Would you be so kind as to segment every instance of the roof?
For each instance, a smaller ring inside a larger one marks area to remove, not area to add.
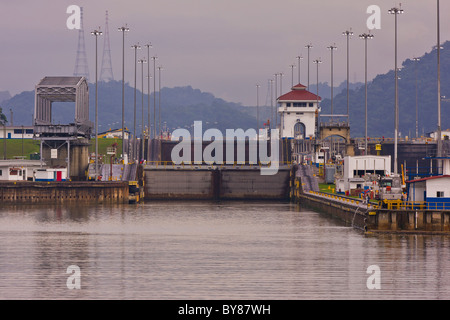
[[[280,101],[317,101],[317,100],[321,101],[321,97],[306,90],[307,87],[300,83],[292,87],[292,91],[289,92],[281,96],[276,100]]]
[[[82,77],[61,76],[46,76],[37,84],[46,86],[50,85],[51,86],[75,86],[79,83],[82,78]]]
[[[450,175],[441,175],[437,176],[433,176],[420,179],[407,181],[407,183],[413,183],[420,182],[424,181],[437,179],[444,178],[450,178]]]
[[[41,165],[41,161],[39,160],[0,160],[0,167],[22,167],[35,166],[39,166]]]

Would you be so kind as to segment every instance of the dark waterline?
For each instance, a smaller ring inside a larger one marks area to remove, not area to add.
[[[153,202],[136,205],[70,206],[26,206],[4,207],[0,210],[0,299],[7,299],[433,299],[450,299],[450,237],[425,235],[367,235],[323,214],[300,208],[292,204],[272,202],[180,202]],[[69,276],[66,271],[70,265],[79,265],[81,290],[68,290],[66,283]],[[367,268],[372,265],[379,265],[381,290],[367,289]]]

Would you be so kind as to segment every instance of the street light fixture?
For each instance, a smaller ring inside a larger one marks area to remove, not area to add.
[[[125,158],[125,142],[124,144],[125,136],[125,122],[124,117],[125,119],[125,114],[124,91],[124,87],[125,67],[125,33],[129,31],[129,29],[126,24],[125,26],[120,27],[119,26],[118,31],[122,32],[123,42],[123,49],[122,70],[122,153],[123,161]]]
[[[327,47],[327,49],[329,49],[331,53],[331,115],[333,115],[333,51],[336,50],[337,50],[337,46],[335,44]],[[333,122],[333,118],[332,116],[332,120]]]
[[[96,60],[95,67],[95,130],[96,134],[95,151],[95,179],[97,182],[98,178],[98,40],[98,36],[102,35],[102,32],[100,30],[100,26],[98,30],[95,30],[90,33],[95,36],[95,62]]]
[[[440,52],[441,48],[440,39],[440,4],[439,0],[437,0],[437,69],[438,103],[438,119],[437,136],[438,134],[437,141],[437,157],[440,158],[442,157],[442,148],[441,127],[441,87],[440,82],[441,84],[440,75]],[[442,166],[442,162],[440,159],[438,162],[438,172],[439,174]]]
[[[158,75],[159,73],[158,81],[159,85],[158,98],[158,115],[159,119],[158,128],[160,136],[160,138],[162,134],[161,125],[161,70],[163,69],[162,66],[158,66]]]
[[[154,87],[153,94],[154,92],[154,110],[153,114],[154,118],[154,124],[153,128],[154,132],[154,136],[155,140],[157,137],[157,133],[156,118],[156,62],[157,58],[158,57],[154,56],[150,58],[153,60],[153,65],[154,69],[153,71],[154,77],[153,81]]]
[[[282,84],[282,78],[284,74],[281,72],[279,73],[280,79],[280,95],[284,94],[283,93]],[[280,130],[281,128],[281,114],[280,116]],[[278,116],[276,119],[276,123],[278,126]]]
[[[273,120],[274,120],[275,130],[277,127],[277,115],[278,111],[277,94],[277,81],[278,73],[276,73],[274,74],[275,78],[275,109],[274,116],[275,116]]]
[[[298,61],[298,82],[300,85],[301,81],[301,60],[303,60],[303,58],[301,55],[296,57]]]
[[[143,159],[144,157],[144,111],[144,74],[143,65],[148,62],[144,59],[139,59],[138,62],[139,63],[141,64],[141,84],[142,108],[142,115],[141,119],[142,123],[141,130],[141,145],[140,143],[141,149],[141,153],[140,151],[141,157],[139,158]]]
[[[350,30],[347,30],[343,32],[343,35],[346,36],[347,40],[347,121],[349,124],[349,40],[352,35],[353,37],[353,33],[350,27]]]
[[[257,126],[256,129],[258,137],[259,135],[259,89],[260,85],[258,84],[256,84],[256,97],[257,105],[256,103],[257,109],[256,107],[257,111]]]
[[[319,64],[323,63],[322,62],[320,58],[313,61],[317,66],[317,73],[316,71],[317,81],[316,87],[317,89],[316,97],[317,109],[319,106],[319,101],[318,103],[319,95]]]
[[[319,64],[322,63],[322,62],[320,58],[317,59],[312,62],[315,63],[317,67],[316,75],[317,77],[317,82],[316,89],[317,87],[316,98],[316,102],[317,110],[319,110]],[[320,130],[319,125],[320,127],[319,121],[318,119],[317,128],[318,131],[316,136],[319,137]],[[324,159],[324,166],[326,165],[325,160],[325,156]]]
[[[420,137],[419,136],[418,123],[418,84],[417,65],[419,60],[420,62],[420,58],[416,57],[415,56],[412,60],[416,63],[414,63],[415,73],[415,81],[416,99],[416,138]]]
[[[311,43],[305,46],[307,48],[308,52],[308,84],[307,82],[308,86],[308,90],[309,90],[310,80],[310,49],[313,47]]]
[[[398,174],[398,128],[399,124],[398,95],[398,78],[397,55],[397,15],[404,13],[403,9],[399,6],[400,7],[393,7],[387,11],[395,16],[395,116],[394,149],[394,174]]]
[[[151,80],[150,71],[150,54],[149,56],[150,51],[150,47],[152,47],[151,43],[150,43],[143,46],[147,47],[147,57],[148,65],[147,63],[148,68],[147,72],[148,86],[148,126],[148,138],[150,141],[151,136],[150,129],[151,118],[150,105],[150,78]]]
[[[293,69],[295,68],[295,65],[293,64],[290,65],[291,71],[291,87],[295,86],[294,85],[294,73]]]
[[[272,129],[273,125],[273,112],[274,114],[273,105],[273,84],[274,80],[273,79],[269,79],[270,87],[270,91],[271,99],[270,97],[271,103],[271,113],[270,128],[268,129]]]
[[[139,44],[140,43],[131,46],[131,48],[135,50],[135,72],[134,91],[134,122],[133,141],[133,157],[135,161],[136,159],[136,96],[137,76],[137,50],[141,48]]]
[[[368,148],[367,139],[368,138],[367,129],[368,124],[367,121],[368,109],[367,104],[368,106],[367,99],[367,40],[373,39],[374,36],[369,32],[369,33],[364,33],[359,36],[359,37],[365,41],[365,140],[364,144],[365,148],[364,150],[364,154],[367,155]]]

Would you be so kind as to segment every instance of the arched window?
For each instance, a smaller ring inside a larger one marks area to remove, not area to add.
[[[306,131],[305,125],[299,120],[297,120],[297,122],[294,127],[294,138],[297,139],[305,139]]]

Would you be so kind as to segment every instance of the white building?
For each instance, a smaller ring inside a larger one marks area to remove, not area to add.
[[[443,175],[429,177],[408,181],[408,201],[421,202],[426,202],[429,209],[443,209],[450,210],[450,159],[443,159]]]
[[[22,181],[33,180],[33,173],[34,169],[40,168],[41,164],[40,160],[0,160],[0,181]]]
[[[441,140],[444,140],[449,138],[450,136],[450,129],[446,129],[448,130],[442,130],[441,133]],[[438,134],[437,132],[432,132],[431,134],[430,132],[430,137],[434,139],[435,140],[437,140]]]
[[[32,139],[33,137],[34,131],[34,127],[32,126],[0,126],[0,139],[2,139],[6,136],[7,139]]]
[[[316,133],[317,117],[320,110],[319,103],[322,101],[320,97],[306,90],[305,86],[301,84],[292,87],[292,91],[281,96],[277,100],[280,105],[278,109],[278,112],[280,116],[280,130],[282,138],[309,139],[314,138]]]
[[[350,190],[361,189],[368,185],[374,186],[372,181],[365,179],[368,175],[372,175],[387,176],[391,174],[391,156],[383,156],[367,155],[365,156],[346,156],[343,161],[344,165],[343,176],[335,181],[337,191],[342,193],[351,192]]]
[[[38,169],[34,169],[34,181],[66,181],[67,179],[67,168],[42,168]]]
[[[99,133],[98,137],[101,138],[122,138],[122,130],[121,128],[119,129],[109,129],[108,131]],[[129,132],[126,128],[125,130],[124,139],[128,139],[129,135]]]

